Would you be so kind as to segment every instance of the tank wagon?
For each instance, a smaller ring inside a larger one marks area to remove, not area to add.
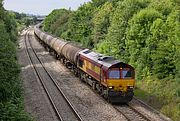
[[[109,101],[113,103],[115,102],[118,103],[126,103],[132,100],[134,94],[133,91],[135,84],[135,73],[134,68],[130,65],[121,61],[117,60],[110,56],[105,56],[99,53],[91,51],[91,50],[80,47],[76,45],[71,42],[56,38],[40,30],[39,25],[34,27],[34,32],[37,37],[41,40],[43,45],[49,50],[47,51],[53,52],[57,59],[61,60],[67,67],[73,69],[74,72],[76,76],[79,76],[80,80],[81,80],[89,84],[93,89],[98,91],[101,95]]]

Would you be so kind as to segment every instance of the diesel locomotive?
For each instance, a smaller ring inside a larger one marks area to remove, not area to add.
[[[57,59],[61,60],[67,67],[72,69],[77,77],[78,75],[80,79],[81,80],[92,86],[93,89],[98,91],[101,95],[109,101],[113,103],[126,103],[132,100],[134,94],[133,91],[135,84],[135,71],[133,67],[132,66],[122,62],[110,56],[105,56],[101,54],[82,47],[78,46],[72,42],[61,39],[53,36],[47,33],[46,33],[40,29],[39,25],[38,25],[34,27],[34,32],[35,34],[39,39],[43,45],[47,50],[55,55]]]

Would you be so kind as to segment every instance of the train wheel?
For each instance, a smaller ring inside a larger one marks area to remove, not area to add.
[[[107,96],[107,101],[108,103],[112,103],[109,96]]]
[[[108,95],[108,91],[107,89],[104,95],[105,100],[106,99],[108,103],[111,103],[110,98]]]
[[[96,90],[96,82],[93,82],[92,85],[93,90]]]
[[[79,72],[79,75],[80,81],[83,81],[83,74],[80,70]]]
[[[103,87],[100,87],[100,88],[99,92],[101,96],[104,96],[104,92]]]

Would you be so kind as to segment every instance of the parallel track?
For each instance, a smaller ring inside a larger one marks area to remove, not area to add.
[[[119,112],[129,121],[152,121],[142,114],[137,110],[135,109],[130,105],[126,104],[123,105],[120,105],[116,106],[118,105],[113,105],[114,108]],[[56,86],[60,92],[62,92],[58,85],[57,86],[57,82],[56,82],[45,68],[43,64],[39,58],[37,57],[42,66],[53,82]],[[71,106],[73,109],[75,113],[76,114],[77,114],[76,110],[74,110],[73,106],[71,104],[63,93],[62,94],[64,97],[65,98],[68,100],[66,101],[70,103],[67,104],[71,105]],[[31,44],[30,42],[31,47],[35,54],[36,54],[35,50],[33,49]],[[78,114],[77,118],[78,116],[78,120],[82,120]]]
[[[78,113],[75,109],[71,103],[62,91],[58,85],[56,80],[54,79],[53,78],[49,72],[47,70],[42,62],[39,58],[32,46],[32,45],[29,39],[29,34],[30,33],[26,32],[25,39],[26,52],[29,58],[29,60],[35,71],[37,75],[37,76],[41,83],[45,92],[46,93],[49,100],[53,108],[55,113],[56,113],[58,120],[62,121],[64,120],[63,117],[64,117],[61,113],[60,115],[60,111],[59,111],[57,106],[56,106],[55,102],[52,97],[43,79],[42,78],[44,77],[42,77],[38,68],[34,62],[33,63],[33,59],[30,53],[28,46],[29,43],[30,47],[30,50],[31,48],[35,56],[39,62],[42,68],[40,69],[45,69],[43,70],[47,73],[46,74],[53,83],[56,89],[63,98],[65,101],[63,102],[66,102],[66,105],[70,106],[66,108],[68,108],[72,111],[73,115],[77,118],[73,120],[83,121],[81,117],[80,117]]]
[[[138,111],[138,110],[135,109],[131,106],[127,104],[123,104],[125,105],[114,105],[114,108],[119,112],[129,121],[152,121],[149,119]]]

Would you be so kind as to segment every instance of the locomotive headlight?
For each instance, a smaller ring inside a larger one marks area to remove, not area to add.
[[[110,86],[107,88],[111,89],[114,89],[114,86]]]
[[[132,86],[127,87],[130,89],[131,89],[135,88]]]

